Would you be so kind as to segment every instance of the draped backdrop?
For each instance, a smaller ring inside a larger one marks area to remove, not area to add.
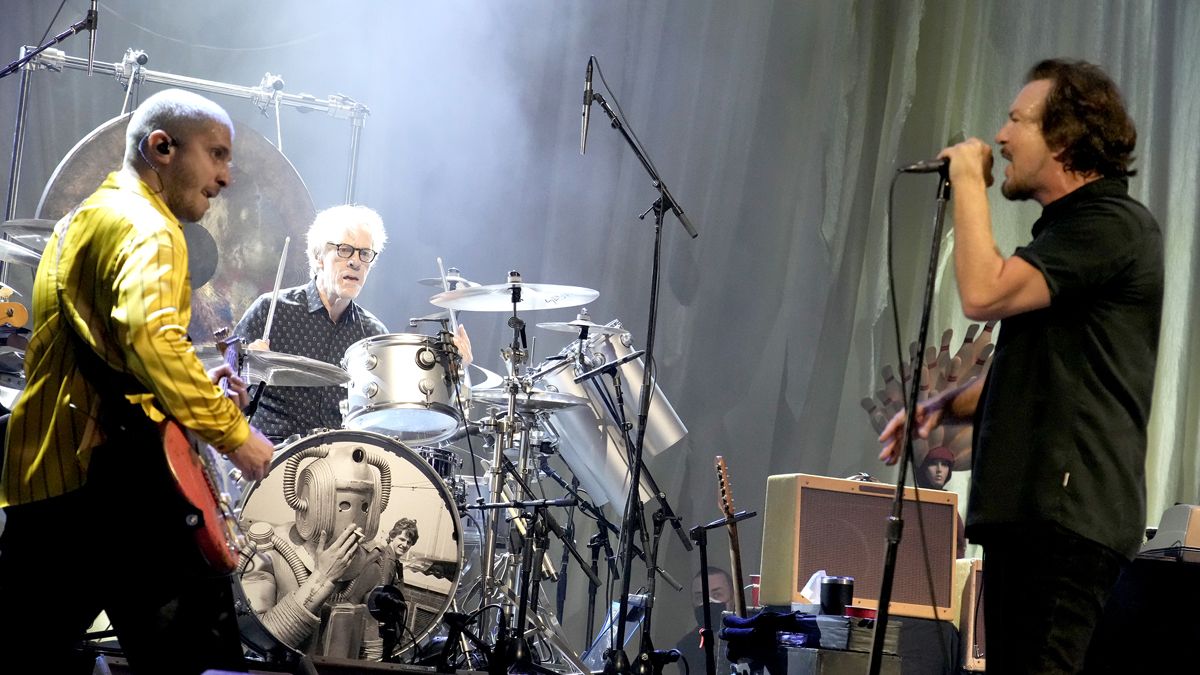
[[[115,62],[128,47],[146,50],[153,70],[253,87],[267,71],[283,76],[287,93],[344,94],[371,108],[362,136],[355,199],[382,212],[391,238],[360,299],[395,331],[408,331],[407,318],[433,311],[417,278],[435,276],[438,256],[481,283],[501,283],[515,269],[528,281],[586,286],[601,292],[588,311],[596,321],[620,318],[641,348],[646,340],[653,225],[637,218],[657,197],[642,166],[595,106],[586,156],[578,155],[580,102],[586,58],[597,56],[596,90],[616,104],[701,234],[692,241],[672,217],[665,222],[656,357],[662,389],[691,431],[685,441],[649,461],[651,469],[686,527],[718,517],[712,455],[724,454],[731,468],[737,507],[762,511],[766,476],[794,471],[843,477],[862,470],[891,481],[895,473],[877,464],[874,433],[858,401],[881,387],[880,368],[897,362],[884,269],[889,182],[899,164],[931,157],[956,134],[993,138],[1029,66],[1042,57],[1066,56],[1099,62],[1121,86],[1140,132],[1132,192],[1158,216],[1167,240],[1167,289],[1147,466],[1150,524],[1173,503],[1200,501],[1200,373],[1190,358],[1198,344],[1197,171],[1200,155],[1200,3],[1186,2],[699,1],[319,2],[297,1],[174,3],[101,0],[97,60]],[[123,91],[114,78],[71,71],[35,73],[29,94],[29,120],[15,217],[31,217],[54,167],[76,142],[121,110]],[[274,141],[278,122],[285,149],[318,209],[344,200],[350,131],[346,120],[284,108],[278,119],[243,100],[213,95],[234,117]],[[893,209],[897,294],[904,343],[915,338],[932,228],[935,179],[905,176]],[[0,49],[6,62],[46,31],[58,2],[11,0],[0,22]],[[965,329],[950,265],[954,237],[946,233],[935,293],[933,332]],[[993,187],[995,229],[1004,253],[1029,239],[1037,204],[1004,202]],[[479,364],[500,371],[499,347],[511,339],[502,314],[465,315]],[[690,615],[690,592],[676,593],[659,583],[657,642],[670,647]],[[570,336],[532,329],[534,322],[571,320],[574,309],[527,314],[539,359],[563,348]],[[698,563],[672,537],[664,538],[661,564],[686,585]],[[10,131],[17,116],[18,77],[0,81],[0,121]],[[743,524],[745,568],[758,571],[762,516]],[[583,586],[574,573],[567,636],[580,642]],[[52,33],[84,15],[88,2],[69,0]],[[86,35],[62,45],[72,56],[86,56]],[[276,253],[241,259],[274,270]],[[967,476],[955,473],[950,488],[965,491]],[[726,566],[724,546],[713,546],[712,560]]]

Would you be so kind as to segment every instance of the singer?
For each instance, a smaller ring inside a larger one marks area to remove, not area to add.
[[[975,320],[1002,319],[993,365],[986,381],[975,381],[922,404],[916,414],[921,438],[942,421],[973,417],[975,431],[972,482],[965,533],[984,549],[984,584],[989,673],[1080,673],[1096,623],[1122,569],[1138,550],[1145,521],[1145,452],[1163,294],[1163,250],[1159,227],[1151,213],[1127,193],[1137,132],[1114,82],[1095,64],[1056,59],[1034,65],[995,138],[1006,164],[1001,192],[1009,200],[1036,200],[1044,209],[1032,228],[1032,241],[1005,258],[995,247],[986,189],[991,184],[992,147],[976,137],[942,150],[954,189],[955,268],[964,314]],[[881,436],[881,459],[894,463],[902,446],[903,413],[892,419]]]

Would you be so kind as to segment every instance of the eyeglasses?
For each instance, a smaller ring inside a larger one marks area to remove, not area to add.
[[[342,243],[327,242],[327,245],[335,248],[338,256],[342,258],[349,259],[357,252],[360,261],[364,263],[371,263],[377,256],[378,252],[369,248],[358,248],[348,244]]]

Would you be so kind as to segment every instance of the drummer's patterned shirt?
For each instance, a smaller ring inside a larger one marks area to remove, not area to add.
[[[298,355],[340,366],[347,349],[359,340],[388,332],[383,323],[372,314],[354,302],[343,312],[338,322],[334,323],[322,302],[314,278],[308,284],[280,290],[269,338],[272,351]],[[315,429],[337,429],[342,427],[341,401],[347,397],[344,386],[309,387],[267,386],[252,420],[253,424],[276,443],[293,435],[307,435]],[[234,330],[234,334],[250,342],[262,338],[270,303],[270,294],[264,294],[254,301]]]
[[[64,494],[83,486],[92,451],[105,440],[101,410],[101,390],[113,397],[122,395],[156,421],[166,412],[221,451],[236,448],[248,439],[250,430],[238,407],[211,383],[185,332],[192,312],[186,242],[181,225],[157,194],[131,173],[115,172],[67,218],[57,224],[35,277],[33,292],[34,328],[26,355],[26,386],[9,422],[0,494],[0,506],[29,503]]]

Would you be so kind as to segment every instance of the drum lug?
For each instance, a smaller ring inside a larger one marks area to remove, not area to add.
[[[377,383],[373,382],[368,382],[363,388],[364,394],[369,398],[373,398],[377,395],[379,388]]]

